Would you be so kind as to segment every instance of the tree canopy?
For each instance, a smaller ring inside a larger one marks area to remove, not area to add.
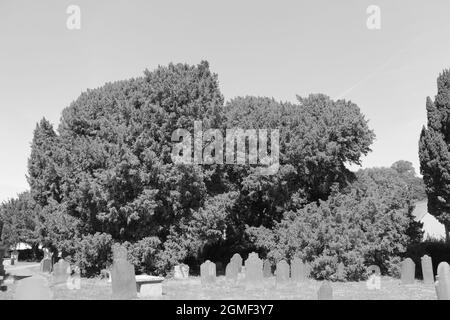
[[[420,137],[419,144],[420,169],[426,186],[426,191],[428,198],[428,212],[436,217],[445,226],[447,242],[450,242],[450,155],[449,151],[450,137],[449,115],[450,113],[450,70],[444,70],[439,76],[437,82],[437,94],[434,101],[428,96],[426,101],[427,119],[427,127],[423,127]]]

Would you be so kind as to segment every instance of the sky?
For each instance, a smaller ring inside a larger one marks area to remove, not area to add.
[[[296,95],[305,96],[311,93],[324,93],[335,99],[344,98],[357,104],[368,120],[377,137],[368,156],[363,158],[363,167],[389,166],[399,159],[411,161],[418,172],[418,140],[421,128],[426,122],[425,97],[436,95],[436,78],[443,69],[450,68],[450,0],[390,0],[311,0],[275,1],[255,0],[123,1],[39,0],[0,0],[0,202],[28,189],[26,174],[32,136],[37,122],[44,116],[58,127],[62,110],[88,88],[96,88],[107,82],[141,76],[144,70],[173,62],[196,64],[203,60],[209,61],[211,70],[218,74],[221,90],[226,100],[243,95],[269,96],[279,100],[296,102]],[[81,13],[81,29],[69,30],[66,23],[70,15],[66,12],[69,5],[78,5]],[[380,7],[380,29],[371,30],[367,26],[369,4]]]

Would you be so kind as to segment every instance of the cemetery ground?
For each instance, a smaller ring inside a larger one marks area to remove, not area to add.
[[[245,289],[244,280],[240,278],[237,282],[231,282],[224,276],[218,276],[215,282],[207,286],[201,285],[200,277],[192,276],[187,279],[178,280],[166,278],[163,283],[163,294],[160,300],[257,300],[261,299],[276,300],[316,300],[318,290],[323,281],[307,280],[299,285],[289,284],[277,287],[275,277],[264,278],[263,289]],[[401,284],[401,280],[388,277],[382,277],[380,290],[368,290],[364,281],[358,282],[332,282],[333,300],[436,300],[436,293],[433,285],[427,285],[416,279],[414,284],[408,285]],[[7,290],[0,293],[0,300],[12,299],[18,282],[25,277],[33,275],[39,275],[47,278],[53,293],[53,300],[112,300],[112,293],[111,284],[106,279],[96,278],[82,278],[80,290],[70,290],[63,284],[51,286],[51,275],[40,272],[39,264],[20,262],[14,266],[7,267],[6,272],[10,279],[17,279],[7,283]]]

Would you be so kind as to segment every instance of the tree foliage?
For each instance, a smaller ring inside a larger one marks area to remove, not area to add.
[[[428,212],[436,217],[445,226],[447,242],[450,242],[450,154],[449,150],[450,138],[449,113],[450,115],[450,70],[444,70],[439,76],[437,82],[438,91],[434,101],[429,97],[427,97],[426,105],[427,113],[427,127],[423,127],[420,137],[419,148],[420,167],[426,187],[426,191],[428,198]]]
[[[380,266],[385,273],[390,271],[398,257],[405,253],[409,244],[419,242],[422,236],[420,223],[413,221],[412,211],[414,207],[409,187],[398,173],[394,169],[381,168],[360,170],[355,181],[341,192],[335,187],[328,199],[310,203],[299,210],[286,212],[281,221],[272,229],[262,227],[256,228],[248,228],[247,232],[259,248],[265,252],[269,258],[275,262],[286,258],[292,260],[296,257],[310,263],[313,269],[312,273],[316,278],[338,280],[350,279],[359,280],[365,278],[366,265],[375,264]],[[345,267],[345,274],[338,273],[338,266],[342,262]]]

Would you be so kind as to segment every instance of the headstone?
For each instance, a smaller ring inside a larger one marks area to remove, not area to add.
[[[324,281],[320,287],[318,291],[318,300],[332,300],[333,298],[333,294],[331,285],[328,281]]]
[[[306,279],[310,278],[312,270],[312,266],[308,263],[304,263],[305,273],[305,277]]]
[[[438,265],[437,274],[437,280],[435,284],[435,288],[438,300],[450,300],[450,267],[448,263],[446,262],[442,262]]]
[[[71,268],[69,263],[63,259],[61,259],[54,265],[53,272],[53,284],[57,284],[66,283],[71,273]]]
[[[407,258],[402,262],[401,267],[401,280],[402,284],[414,284],[415,274],[415,265],[411,258]]]
[[[67,288],[70,290],[79,290],[81,287],[81,275],[80,268],[77,266],[75,266],[73,271],[71,273],[66,282]]]
[[[380,290],[381,288],[381,271],[378,265],[372,265],[367,268],[368,279],[366,282],[366,286],[368,290]]]
[[[132,264],[127,261],[127,249],[123,246],[118,246],[114,248],[113,257],[113,263],[111,271],[112,285],[112,291],[113,299],[118,299],[123,300],[137,298],[137,290],[134,267]]]
[[[263,275],[265,278],[272,277],[272,262],[271,264],[270,260],[266,259],[263,263]]]
[[[216,264],[208,260],[207,261],[202,264],[201,263],[200,269],[201,279],[201,283],[205,285],[206,284],[210,284],[215,282],[216,280]]]
[[[235,253],[230,260],[230,262],[231,262],[235,263],[238,267],[238,272],[240,273],[242,270],[243,259],[242,258],[238,253]]]
[[[371,274],[366,282],[367,289],[370,290],[380,290],[381,288],[381,277],[375,273],[374,273],[372,274]]]
[[[19,281],[14,294],[14,300],[51,300],[53,296],[47,281],[48,280],[41,276],[34,276],[26,278]]]
[[[288,282],[290,278],[290,269],[289,264],[284,260],[282,260],[278,262],[276,266],[276,283],[279,284],[284,284]]]
[[[247,289],[260,288],[263,286],[263,261],[259,258],[257,253],[251,253],[248,258],[245,262],[245,268],[246,272],[245,283]]]
[[[19,261],[19,252],[18,250],[14,250],[11,254],[11,264],[13,265],[17,262]]]
[[[7,248],[6,246],[1,246],[0,244],[0,277],[4,277],[6,273],[4,267],[3,262],[4,256],[6,252]],[[1,279],[0,281],[0,285],[2,283]]]
[[[381,271],[379,266],[375,265],[372,265],[368,267],[367,270],[368,275],[369,275],[375,274],[379,276],[381,275]]]
[[[342,262],[340,263],[339,263],[337,267],[336,274],[337,279],[341,280],[345,279],[345,266]]]
[[[50,258],[44,258],[41,260],[40,267],[40,271],[44,273],[51,273],[53,268],[52,261],[52,259]]]
[[[299,284],[297,283],[304,282],[306,279],[306,272],[305,274],[306,269],[305,265],[302,261],[302,260],[298,258],[294,258],[294,259],[291,263],[291,280],[295,283]]]
[[[238,266],[237,264],[230,261],[227,265],[226,268],[225,273],[227,280],[233,281],[237,281],[238,277]]]
[[[424,255],[421,259],[421,263],[423,278],[424,283],[427,284],[434,284],[434,276],[433,272],[432,259],[428,255]]]
[[[189,266],[185,264],[182,264],[174,266],[174,278],[177,279],[188,279],[189,277]]]

